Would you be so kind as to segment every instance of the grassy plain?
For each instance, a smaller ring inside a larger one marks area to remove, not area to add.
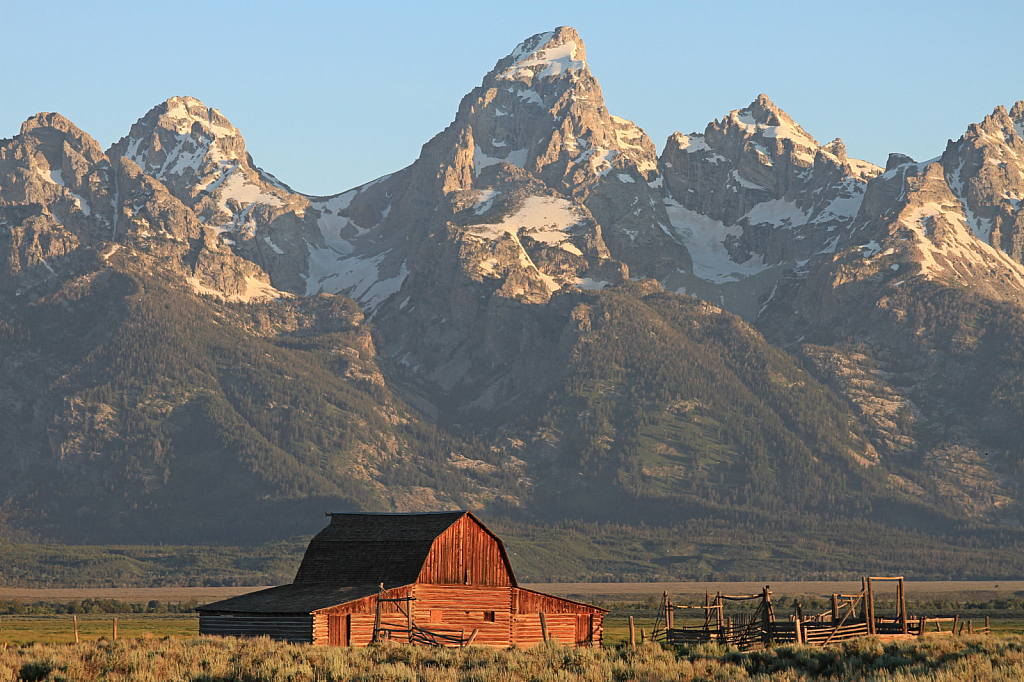
[[[6,616],[0,618],[0,645],[59,644],[71,644],[75,641],[73,620],[70,615],[28,617]],[[118,616],[118,639],[137,639],[149,637],[198,637],[198,615],[176,615],[170,616],[153,615],[124,617]],[[79,642],[95,642],[106,639],[111,641],[113,634],[113,616],[88,616],[78,616]]]
[[[195,613],[171,613],[131,612],[81,613],[88,600],[104,600],[109,608],[111,602],[143,607],[157,600],[172,608],[177,604],[203,604],[258,589],[253,587],[80,588],[0,588],[0,641],[11,644],[42,643],[66,643],[74,641],[69,605],[78,604],[81,641],[91,641],[110,636],[113,616],[119,617],[119,638],[143,637],[147,632],[156,637],[190,637],[198,634],[198,619]],[[526,587],[604,606],[610,609],[605,625],[605,645],[614,646],[628,641],[628,616],[634,616],[638,641],[642,631],[652,632],[663,592],[669,592],[676,604],[703,604],[704,592],[738,594],[758,592],[761,583],[674,583],[530,583]],[[1024,581],[908,581],[908,609],[913,615],[956,615],[979,626],[988,615],[995,634],[1024,634]],[[802,604],[806,614],[827,611],[831,592],[849,593],[859,591],[859,581],[799,581],[771,583],[777,616],[785,618],[796,601]],[[892,608],[883,589],[877,597],[880,614]],[[677,612],[677,624],[699,624],[688,616],[701,612]],[[24,607],[21,614],[2,610],[16,601]]]

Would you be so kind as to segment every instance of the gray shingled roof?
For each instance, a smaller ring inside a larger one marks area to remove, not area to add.
[[[436,538],[469,512],[455,511],[429,513],[397,514],[331,513],[331,523],[310,541],[293,584],[266,589],[203,606],[197,610],[213,612],[249,612],[287,614],[307,613],[376,594],[381,584],[388,589],[415,583]]]
[[[291,584],[261,590],[199,607],[198,611],[281,614],[308,614],[315,611],[377,594],[379,587],[374,584],[335,586],[320,584]]]
[[[311,540],[295,578],[295,583],[347,585],[384,583],[386,587],[410,584],[416,581],[435,539],[468,512],[462,511],[412,514],[332,514],[331,523]]]

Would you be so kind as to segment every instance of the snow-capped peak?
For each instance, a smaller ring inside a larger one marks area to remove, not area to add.
[[[240,132],[216,109],[206,107],[199,99],[187,97],[172,97],[160,106],[166,108],[160,118],[173,122],[173,129],[180,134],[189,134],[195,131],[195,124],[198,123],[203,132],[215,137],[238,136]]]
[[[804,130],[787,114],[776,106],[765,94],[762,94],[746,108],[730,112],[729,117],[733,123],[750,134],[760,133],[763,137],[791,139],[803,146],[815,149],[819,146],[814,138]]]
[[[570,27],[560,27],[554,31],[537,34],[519,44],[507,58],[512,60],[512,64],[499,73],[497,77],[504,80],[530,80],[537,78],[558,77],[573,71],[582,71],[586,69],[585,48],[576,31]]]
[[[172,97],[152,109],[133,126],[129,134],[112,147],[112,152],[135,162],[148,174],[163,181],[173,176],[195,177],[201,168],[210,163],[220,166],[244,164],[247,159],[244,141],[240,133],[217,109],[210,108],[194,97]]]

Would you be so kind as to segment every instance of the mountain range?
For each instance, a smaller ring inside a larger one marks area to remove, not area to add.
[[[255,164],[239,131],[220,112],[189,96],[158,104],[107,150],[58,113],[37,113],[0,146],[0,450],[3,528],[40,538],[96,542],[258,542],[312,531],[309,520],[325,508],[399,511],[462,507],[523,523],[683,524],[698,518],[750,524],[867,522],[880,533],[902,529],[944,537],[993,537],[1021,543],[1024,397],[1024,101],[995,111],[927,162],[892,153],[884,169],[850,157],[839,138],[822,145],[765,95],[692,133],[671,135],[660,153],[641,127],[608,111],[577,31],[562,27],[527,39],[496,64],[410,166],[334,196],[304,196]]]

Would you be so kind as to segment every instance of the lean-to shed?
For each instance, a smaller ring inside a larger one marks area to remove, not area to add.
[[[578,646],[601,644],[605,609],[525,589],[518,585],[501,540],[468,511],[398,514],[334,513],[328,526],[312,539],[292,584],[262,590],[200,607],[200,634],[243,636],[267,635],[274,639],[319,644],[366,646],[373,638],[454,645],[471,643],[499,647],[536,645],[546,638]]]

